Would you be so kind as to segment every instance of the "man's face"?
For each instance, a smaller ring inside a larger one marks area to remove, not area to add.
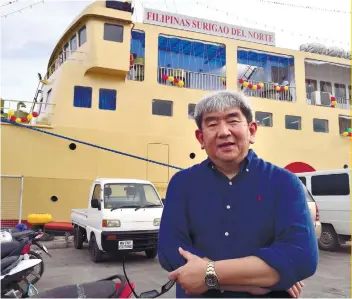
[[[232,162],[244,158],[248,151],[250,144],[255,142],[255,134],[257,130],[257,124],[254,122],[248,123],[245,117],[239,108],[232,108],[222,112],[208,112],[203,115],[201,130],[196,130],[196,139],[200,142],[201,148],[205,150],[210,159],[215,162]]]

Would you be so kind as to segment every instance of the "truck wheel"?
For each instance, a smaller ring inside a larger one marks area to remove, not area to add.
[[[338,237],[333,227],[330,225],[323,224],[322,227],[322,231],[321,235],[319,239],[319,248],[326,251],[334,251],[338,250],[340,246],[339,242]]]
[[[84,237],[79,227],[77,226],[75,226],[74,231],[74,247],[77,249],[81,249],[83,245],[84,239]]]
[[[93,234],[90,239],[89,244],[89,251],[91,259],[94,262],[100,262],[102,259],[102,250],[101,252],[96,242],[95,235]]]
[[[150,250],[146,250],[145,252],[148,259],[154,259],[157,255],[157,249],[152,249]]]

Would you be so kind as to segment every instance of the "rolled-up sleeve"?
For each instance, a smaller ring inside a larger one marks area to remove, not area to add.
[[[304,280],[311,276],[316,272],[319,254],[317,240],[313,221],[309,210],[305,193],[301,181],[293,174],[285,170],[280,172],[276,178],[278,188],[276,201],[275,218],[275,239],[271,246],[257,250],[253,255],[260,258],[270,266],[278,271],[280,278],[279,282],[275,285],[268,288],[272,290],[287,290],[297,282]]]
[[[186,191],[189,184],[187,169],[175,174],[170,181],[167,189],[164,207],[160,224],[158,244],[158,257],[160,265],[167,271],[172,271],[184,265],[186,262],[183,257],[179,253],[178,248],[180,247],[200,257],[204,257],[204,255],[193,248],[189,232],[187,205],[187,196]]]

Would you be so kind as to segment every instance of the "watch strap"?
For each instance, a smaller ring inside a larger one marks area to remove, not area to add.
[[[205,277],[205,281],[209,289],[217,289],[219,288],[219,284],[218,277],[215,270],[215,264],[213,261],[209,261],[207,265]]]

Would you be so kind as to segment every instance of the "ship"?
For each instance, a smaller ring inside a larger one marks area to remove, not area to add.
[[[205,94],[220,90],[241,90],[252,102],[258,129],[256,142],[252,147],[260,157],[295,173],[350,167],[351,147],[351,58],[348,52],[306,44],[298,50],[276,47],[275,33],[202,19],[148,8],[144,9],[143,22],[133,22],[134,7],[131,2],[115,1],[96,1],[85,8],[72,22],[60,37],[51,54],[45,75],[38,74],[38,84],[33,102],[1,100],[1,222],[2,226],[14,226],[20,222],[26,223],[29,214],[50,214],[53,221],[70,222],[70,210],[85,207],[89,201],[89,187],[97,177],[131,178],[151,181],[163,198],[170,180],[176,172],[203,161],[206,157],[194,135],[196,125],[193,116],[195,105]]]

